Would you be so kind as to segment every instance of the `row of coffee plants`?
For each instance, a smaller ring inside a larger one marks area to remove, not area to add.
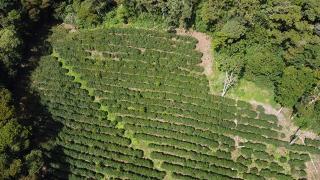
[[[59,155],[61,164],[65,161],[69,165],[69,169],[52,164],[52,168],[60,172],[68,172],[78,177],[99,179],[102,175],[109,178],[140,179],[160,179],[164,178],[183,179],[262,179],[267,178],[282,179],[305,178],[305,162],[311,160],[307,153],[315,154],[320,152],[316,142],[308,141],[308,146],[297,144],[291,145],[281,138],[281,126],[278,125],[276,116],[265,114],[264,109],[259,106],[255,109],[247,102],[210,95],[208,82],[200,65],[202,55],[195,50],[196,39],[156,31],[114,28],[116,29],[100,29],[68,34],[52,39],[55,58],[44,59],[34,76],[34,83],[48,109],[55,119],[64,125],[60,132],[56,143],[62,150]],[[278,154],[271,152],[270,148],[284,148],[287,155],[280,158]],[[108,116],[113,118],[109,121]]]
[[[144,158],[142,151],[130,147],[131,140],[124,136],[124,130],[115,128],[114,124],[107,119],[108,112],[100,110],[100,104],[93,101],[86,90],[80,88],[80,86],[73,82],[74,78],[66,76],[66,72],[55,58],[46,57],[42,60],[40,65],[33,75],[34,82],[33,86],[38,91],[44,105],[46,105],[54,120],[63,125],[56,141],[56,149],[62,149],[62,152],[57,152],[55,157],[47,157],[60,160],[60,162],[52,163],[52,168],[55,169],[55,174],[70,174],[70,178],[74,176],[82,176],[82,178],[96,178],[102,175],[110,177],[143,178],[153,178],[160,179],[165,176],[165,173],[154,169],[152,160]],[[65,172],[66,168],[57,166],[66,163],[71,167]],[[114,171],[119,171],[117,176],[114,175]],[[119,169],[125,171],[125,173],[120,172]],[[46,72],[46,76],[44,76],[43,72]],[[95,173],[101,174],[96,176]],[[82,173],[89,172],[85,174]]]

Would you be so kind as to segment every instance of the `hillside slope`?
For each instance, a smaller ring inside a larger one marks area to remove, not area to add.
[[[211,95],[209,91],[208,81],[200,64],[202,55],[195,50],[197,41],[193,38],[160,32],[134,29],[99,29],[66,34],[55,34],[52,41],[54,52],[51,56],[43,57],[39,66],[32,76],[34,89],[39,93],[43,103],[52,115],[53,119],[64,126],[59,131],[53,149],[47,149],[50,168],[53,176],[60,178],[102,179],[106,178],[139,179],[260,179],[268,178],[285,179],[297,179],[306,177],[305,163],[310,160],[310,154],[320,154],[318,147],[320,142],[308,140],[306,145],[289,145],[289,142],[282,140],[284,136],[275,116],[265,114],[263,108],[253,109],[249,103]]]

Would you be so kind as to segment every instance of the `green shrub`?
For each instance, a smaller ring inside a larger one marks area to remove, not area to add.
[[[279,161],[282,163],[286,163],[287,162],[287,158],[285,157],[280,157]]]

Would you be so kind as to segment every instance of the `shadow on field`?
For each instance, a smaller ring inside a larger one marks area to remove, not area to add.
[[[51,114],[45,106],[41,104],[41,99],[37,92],[31,92],[27,98],[29,99],[28,103],[29,107],[28,108],[27,113],[32,114],[31,115],[29,120],[33,127],[32,138],[32,142],[33,148],[37,148],[42,150],[44,159],[44,165],[41,170],[39,174],[42,179],[67,179],[68,177],[69,167],[64,158],[62,149],[59,145],[55,144],[55,140],[57,137],[63,126],[60,122],[58,122],[53,119]],[[56,168],[63,168],[64,172],[56,170]]]
[[[25,46],[25,51],[23,57],[24,60],[18,68],[16,77],[8,85],[13,93],[16,108],[19,114],[21,124],[27,127],[32,127],[31,134],[29,151],[37,149],[42,150],[44,159],[44,166],[40,169],[39,178],[44,179],[61,179],[68,178],[69,167],[65,160],[59,157],[64,157],[62,149],[57,145],[54,142],[62,128],[62,124],[56,121],[54,121],[51,114],[45,106],[41,103],[41,99],[38,93],[32,90],[31,86],[31,73],[38,67],[41,56],[52,54],[52,48],[50,44],[47,40],[52,33],[50,29],[58,23],[55,22],[51,24],[40,26],[40,27],[35,34],[30,33],[25,35],[25,39],[27,43]],[[50,165],[54,161],[58,160],[59,164],[63,164],[65,173],[57,172],[56,173],[55,168],[51,168]]]

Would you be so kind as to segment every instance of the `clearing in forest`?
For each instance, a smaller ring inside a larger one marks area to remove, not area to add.
[[[306,145],[298,144],[289,145],[288,141],[282,140],[284,134],[276,116],[266,114],[262,105],[254,109],[250,103],[211,95],[203,67],[199,66],[203,55],[196,50],[197,40],[191,37],[175,35],[163,32],[125,28],[114,28],[75,32],[67,34],[55,32],[52,37],[54,54],[43,57],[32,76],[34,89],[40,94],[41,101],[52,115],[53,120],[63,125],[52,147],[46,146],[50,172],[57,178],[96,179],[114,178],[127,179],[248,179],[292,179],[307,178],[306,163],[310,161],[310,155],[314,156],[320,154],[319,141],[309,139],[305,141]]]

